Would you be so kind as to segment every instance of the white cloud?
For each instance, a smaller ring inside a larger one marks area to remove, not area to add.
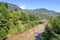
[[[21,5],[20,8],[25,9],[26,9],[26,6],[25,5]]]

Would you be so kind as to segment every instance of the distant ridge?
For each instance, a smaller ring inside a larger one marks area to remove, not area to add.
[[[50,10],[43,8],[39,9],[37,9],[31,10],[25,10],[29,13],[33,13],[41,17],[43,16],[44,17],[54,16],[54,17],[58,15],[58,12],[52,11],[54,10]]]
[[[17,5],[13,4],[4,2],[0,2],[1,5],[2,3],[6,4],[9,10],[11,11],[15,10],[16,7],[17,9],[18,10],[23,10],[17,6],[19,5]]]
[[[31,10],[27,9],[24,10],[18,7],[17,5],[9,3],[1,2],[0,3],[0,4],[3,3],[7,4],[9,10],[12,11],[16,9],[17,7],[17,10],[25,12],[31,14],[35,14],[41,17],[46,17],[53,16],[54,17],[58,15],[58,12],[52,11],[54,10],[49,10],[44,8]]]

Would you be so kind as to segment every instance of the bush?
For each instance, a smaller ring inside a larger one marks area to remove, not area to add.
[[[60,17],[56,17],[58,18],[51,19],[47,25],[45,29],[45,31],[42,36],[42,40],[60,40]]]
[[[0,40],[3,40],[6,36],[8,33],[7,27],[5,25],[4,27],[0,27]]]
[[[0,40],[3,40],[5,38],[6,35],[9,36],[18,33],[18,32],[22,32],[28,29],[34,27],[36,25],[37,22],[36,22],[38,20],[38,17],[36,15],[33,14],[28,14],[24,12],[21,12],[17,10],[17,8],[15,10],[12,11],[9,10],[6,3],[0,3]],[[35,20],[36,20],[36,21]]]
[[[15,27],[13,28],[9,30],[8,29],[8,34],[13,35],[17,33],[18,33],[18,29],[19,28]]]

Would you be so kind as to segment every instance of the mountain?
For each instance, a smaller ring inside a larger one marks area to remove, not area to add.
[[[18,5],[12,4],[7,3],[9,11],[10,10],[15,10],[17,8],[19,10],[23,10],[17,6]]]
[[[14,4],[2,2],[0,2],[0,4],[6,4],[7,8],[11,11],[16,10],[14,9],[21,10],[23,9],[19,8],[20,7]]]
[[[58,15],[58,12],[57,12],[50,10],[43,8],[39,9],[37,9],[31,10],[24,10],[27,11],[29,13],[33,13],[41,17],[46,17],[53,16],[54,17]]]
[[[54,17],[58,15],[58,12],[57,12],[50,10],[44,8],[31,10],[30,9],[26,9],[24,10],[17,6],[18,5],[8,3],[4,3],[8,6],[6,7],[11,11],[15,10],[16,9],[23,12],[31,14],[35,14],[41,17],[46,17],[53,16]],[[0,2],[0,4],[1,4],[5,2]]]
[[[48,17],[49,16],[57,16],[59,14],[57,12],[50,10],[43,8],[39,9],[35,9],[34,12],[39,15],[42,16]]]

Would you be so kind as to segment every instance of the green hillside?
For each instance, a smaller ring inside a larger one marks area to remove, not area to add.
[[[50,17],[51,16],[56,17],[58,14],[59,13],[51,10],[50,10],[43,8],[39,9],[37,9],[31,10],[25,10],[29,13],[33,13],[41,17]]]
[[[35,16],[37,15],[31,14],[27,14],[24,12],[22,12],[15,8],[15,9],[10,11],[8,7],[7,3],[5,3],[1,2],[0,5],[0,40],[6,39],[5,38],[15,34],[19,32],[21,33],[22,32],[28,29],[33,27],[39,23],[36,21],[40,20],[39,17]]]
[[[14,4],[8,3],[5,4],[7,4],[7,8],[11,11],[15,10],[16,9],[20,11],[22,11],[29,14],[36,14],[38,16],[43,17],[47,17],[47,18],[51,16],[55,17],[55,16],[59,15],[57,14],[59,13],[52,10],[50,10],[43,8],[31,10],[29,9],[22,10],[24,9],[18,8],[20,7]],[[3,3],[5,2],[0,2]]]

